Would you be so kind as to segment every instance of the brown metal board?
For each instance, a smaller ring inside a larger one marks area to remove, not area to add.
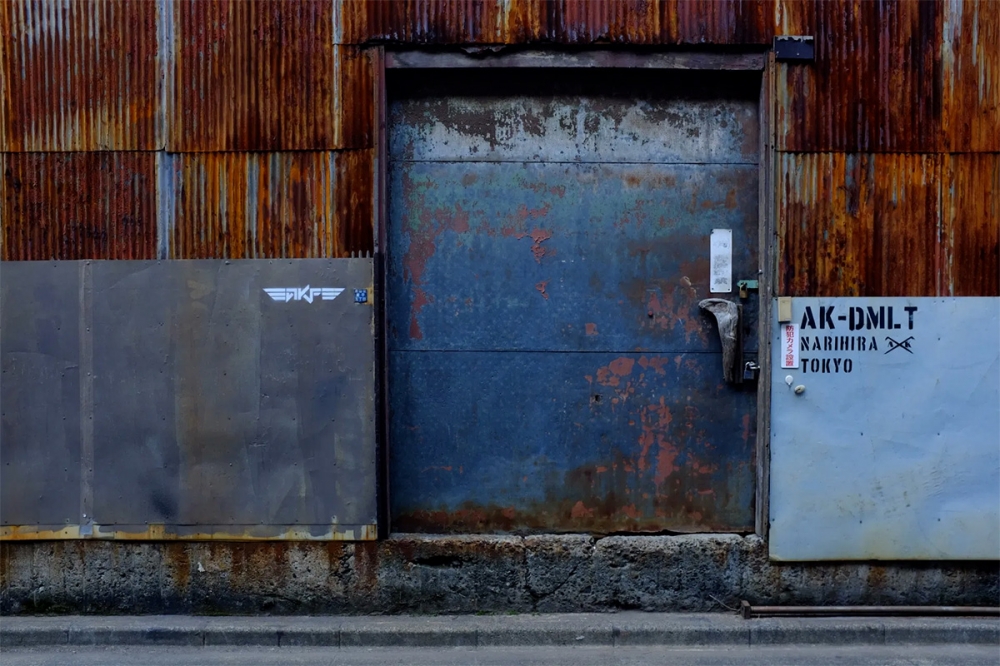
[[[1000,153],[973,154],[942,155],[942,215],[943,273],[941,277],[941,294],[951,296],[1000,296]]]
[[[161,59],[166,53],[160,51],[158,37],[158,2],[123,0],[73,0],[62,2],[35,0],[6,0],[0,3],[0,151],[31,151],[151,150],[160,147]]]
[[[67,152],[63,153],[0,153],[0,217],[2,221],[2,260],[154,259],[156,255],[157,229],[157,208],[156,155],[151,152]]]
[[[354,46],[333,45],[333,2],[326,0],[251,0],[244,2],[203,2],[199,0],[182,0],[172,4],[173,11],[163,19],[170,24],[174,42],[174,56],[169,77],[171,92],[168,102],[169,151],[309,150],[371,147],[373,112],[371,57]]]
[[[372,212],[374,177],[373,150],[336,152],[316,151],[268,153],[193,153],[165,155],[160,160],[160,256],[178,259],[239,258],[338,258],[370,256],[373,250]]]

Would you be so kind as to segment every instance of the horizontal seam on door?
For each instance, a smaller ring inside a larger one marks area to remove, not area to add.
[[[448,159],[434,160],[409,160],[388,158],[390,166],[394,164],[551,164],[555,165],[566,164],[610,165],[675,166],[749,166],[756,167],[760,164],[756,162],[660,162],[638,161],[594,161],[572,160],[475,160],[471,159],[467,160]]]
[[[516,353],[535,354],[539,353],[556,354],[709,354],[720,355],[723,351],[683,350],[576,350],[532,349],[413,349],[389,348],[389,353]],[[744,353],[757,353],[758,349],[744,349]]]

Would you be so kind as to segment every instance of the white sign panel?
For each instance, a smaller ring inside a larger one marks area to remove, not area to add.
[[[732,289],[732,231],[728,229],[714,229],[711,234],[710,243],[710,266],[711,274],[710,293],[731,293]]]
[[[772,559],[783,561],[849,560],[1000,560],[1000,298],[793,298],[792,321],[797,327],[798,368],[788,368],[790,334],[786,325],[773,321],[771,406],[769,551]]]
[[[786,369],[797,369],[799,366],[799,351],[800,343],[798,325],[793,323],[781,324],[781,338],[782,342],[781,363],[781,368]]]

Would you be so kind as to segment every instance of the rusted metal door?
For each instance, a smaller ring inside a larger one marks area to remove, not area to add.
[[[715,321],[699,310],[699,301],[714,295],[738,301],[737,293],[709,294],[710,239],[713,229],[731,229],[733,280],[757,278],[758,80],[744,74],[589,71],[495,71],[390,79],[388,320],[390,490],[393,530],[442,532],[543,531],[748,531],[753,530],[755,387],[726,384]],[[750,295],[742,327],[748,361],[756,351],[756,295]]]

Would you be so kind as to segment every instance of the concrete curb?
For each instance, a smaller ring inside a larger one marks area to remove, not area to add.
[[[995,606],[1000,595],[1000,569],[995,562],[834,562],[778,563],[770,561],[767,542],[755,535],[705,534],[595,537],[583,534],[516,536],[395,534],[375,542],[108,541],[0,541],[0,615],[95,615],[300,616],[513,613],[617,613],[626,610],[664,613],[721,612],[744,599],[755,605],[807,606],[820,605],[853,606]]]
[[[52,617],[4,617],[0,623],[0,647],[125,645],[220,646],[452,647],[547,646],[718,646],[963,644],[1000,646],[1000,618],[771,618],[748,620],[724,614],[671,614],[624,612],[613,614],[552,614],[497,616],[408,616],[242,617],[144,616],[118,617],[70,616]]]

